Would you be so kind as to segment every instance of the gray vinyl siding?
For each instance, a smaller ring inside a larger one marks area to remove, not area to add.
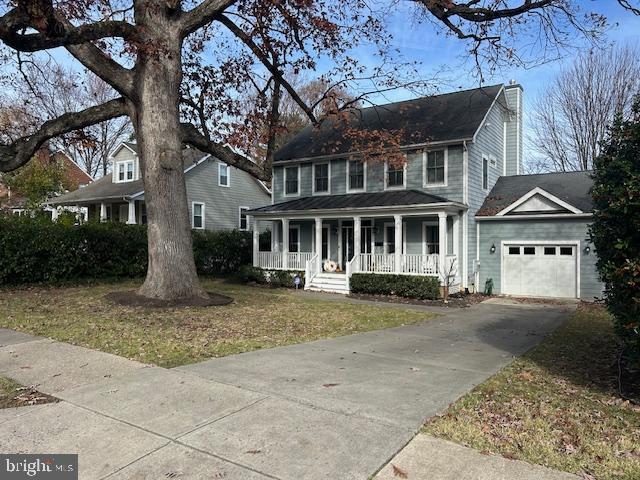
[[[234,167],[229,167],[230,187],[223,187],[218,185],[218,160],[207,160],[187,172],[185,179],[186,183],[189,215],[192,219],[192,202],[205,203],[205,229],[210,230],[235,229],[239,228],[239,206],[254,208],[270,204],[270,197],[264,188],[259,185],[256,180],[247,173]]]
[[[522,166],[523,140],[522,142],[523,99],[522,90],[520,86],[506,86],[505,92],[510,112],[510,115],[506,117],[507,123],[506,152],[506,175],[515,175],[523,173]]]
[[[535,220],[480,221],[480,239],[479,246],[480,258],[479,275],[480,279],[479,283],[482,290],[488,278],[493,278],[494,292],[501,293],[501,263],[502,259],[501,242],[510,240],[535,241],[579,241],[580,269],[580,297],[585,300],[592,300],[596,297],[602,297],[603,286],[599,279],[595,265],[597,258],[593,245],[588,241],[588,223],[583,220],[559,219],[543,219]],[[490,249],[493,244],[496,248],[495,254],[491,254]],[[584,250],[586,246],[590,246],[590,251],[587,255]]]

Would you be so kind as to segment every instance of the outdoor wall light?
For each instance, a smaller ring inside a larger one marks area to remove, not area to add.
[[[491,244],[493,245],[490,248],[490,253],[493,254],[495,253],[496,249],[495,244]]]
[[[588,245],[584,247],[584,250],[585,254],[589,254],[590,250],[590,245],[589,247]]]

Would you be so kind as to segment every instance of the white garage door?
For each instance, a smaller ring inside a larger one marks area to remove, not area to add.
[[[502,255],[502,293],[512,295],[573,298],[577,297],[577,278],[578,266],[577,264],[577,244],[529,244],[505,243]]]

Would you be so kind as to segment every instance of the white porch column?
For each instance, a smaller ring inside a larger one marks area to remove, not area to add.
[[[279,225],[280,221],[275,220],[273,221],[272,222],[272,231],[271,235],[272,243],[272,249],[271,247],[272,252],[278,252],[279,250]]]
[[[131,199],[128,203],[128,219],[126,223],[129,224],[136,224],[136,218],[135,201]]]
[[[354,223],[354,254],[358,259],[356,262],[357,268],[359,271],[360,262],[359,262],[361,251],[361,217],[357,216],[353,219]]]
[[[445,275],[444,269],[446,269],[447,240],[447,216],[446,212],[438,212],[439,222],[439,266],[438,271],[440,272],[441,276]]]
[[[460,266],[461,264],[460,259],[459,236],[460,215],[456,215],[452,217],[453,221],[452,229],[453,241],[453,253],[456,257],[456,269],[455,273],[456,277],[459,277],[460,271]]]
[[[247,218],[247,223],[251,226],[250,220],[252,221],[253,229],[252,235],[253,239],[253,266],[259,266],[259,231],[258,220],[255,216]]]
[[[52,207],[52,212],[51,210],[52,216],[52,221],[56,222],[59,215],[58,207]]]
[[[315,247],[316,251],[315,252],[317,256],[317,269],[316,267],[317,272],[322,272],[322,260],[323,262],[322,255],[322,218],[315,217]]]
[[[107,219],[107,212],[106,203],[102,202],[101,201],[100,208],[100,222],[105,222]]]
[[[394,215],[395,237],[394,263],[396,273],[401,273],[402,269],[401,261],[402,257],[402,215]]]
[[[282,267],[284,270],[288,270],[288,264],[289,242],[289,219],[282,219]]]

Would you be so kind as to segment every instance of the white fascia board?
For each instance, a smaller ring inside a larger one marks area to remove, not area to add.
[[[536,187],[524,195],[504,209],[497,213],[496,216],[503,216],[521,205],[536,194],[540,194],[551,201],[575,214],[585,213],[579,209],[562,200],[550,193],[544,190],[540,187]]]
[[[476,221],[494,221],[517,220],[544,220],[567,219],[584,219],[593,217],[593,213],[570,213],[558,214],[551,213],[549,214],[526,214],[520,215],[498,216],[475,216]]]

